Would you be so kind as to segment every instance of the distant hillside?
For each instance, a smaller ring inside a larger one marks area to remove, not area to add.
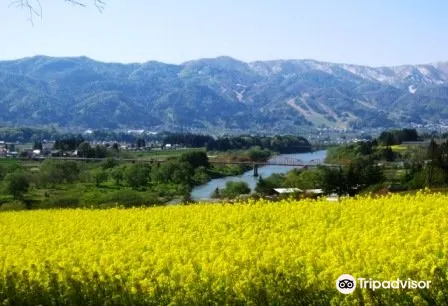
[[[157,128],[161,129],[192,128],[211,130],[227,129],[293,131],[301,127],[387,127],[410,123],[441,122],[448,117],[448,63],[408,66],[374,68],[354,65],[328,63],[311,60],[283,60],[245,63],[228,57],[190,61],[178,66],[156,62],[133,64],[102,63],[84,57],[74,58],[55,58],[38,56],[19,60],[0,62],[0,125],[26,125],[31,126],[54,125],[64,127],[95,128]]]

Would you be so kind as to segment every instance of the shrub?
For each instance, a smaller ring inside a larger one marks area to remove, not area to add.
[[[120,190],[106,193],[96,192],[87,193],[84,197],[83,201],[85,206],[90,207],[90,206],[105,207],[111,207],[120,206],[129,207],[147,205],[157,205],[161,203],[156,194],[145,192],[141,192],[129,189],[124,189]]]
[[[51,197],[43,202],[41,205],[42,208],[74,208],[79,207],[80,203],[80,201],[79,197],[75,196],[53,196],[55,197]]]
[[[21,201],[9,201],[11,202],[7,202],[0,205],[0,211],[21,211],[26,209],[26,205]]]
[[[247,183],[243,182],[236,182],[230,181],[226,183],[226,187],[221,190],[220,192],[220,196],[226,198],[234,198],[240,195],[245,194],[249,194],[251,191]]]
[[[93,170],[93,171],[92,175],[95,181],[95,184],[97,187],[108,180],[109,173],[106,171],[100,168]]]
[[[7,193],[12,195],[14,199],[22,199],[24,195],[28,190],[29,186],[29,179],[27,175],[23,172],[19,171],[16,171],[16,172],[8,174],[5,178],[5,190]]]
[[[127,167],[126,167],[124,175],[129,186],[133,188],[134,189],[136,189],[147,186],[149,181],[151,169],[148,164],[134,164]]]

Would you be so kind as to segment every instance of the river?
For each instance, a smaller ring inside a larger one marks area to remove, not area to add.
[[[253,191],[258,181],[258,177],[253,177],[253,169],[252,169],[239,176],[230,176],[222,178],[214,179],[203,185],[195,187],[192,191],[191,194],[192,199],[196,201],[203,200],[208,200],[213,192],[217,188],[223,189],[228,181],[242,181],[247,183],[251,189]],[[326,157],[328,151],[322,150],[308,153],[286,154],[281,154],[275,158],[282,157],[295,158],[307,162],[318,159],[323,161]],[[272,165],[260,167],[258,170],[259,175],[265,178],[274,173],[285,173],[293,169],[293,167],[287,166],[273,166]]]

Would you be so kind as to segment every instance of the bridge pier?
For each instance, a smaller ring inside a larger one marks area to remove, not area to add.
[[[254,164],[254,172],[253,176],[256,177],[260,176],[258,174],[258,164]]]

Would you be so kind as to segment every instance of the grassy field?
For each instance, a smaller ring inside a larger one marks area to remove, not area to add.
[[[401,145],[395,145],[391,146],[392,151],[398,153],[402,153],[408,150],[409,148],[408,146],[400,144]]]
[[[87,210],[48,210],[0,213],[0,251],[0,301],[5,305],[331,305],[445,305],[448,292],[447,272],[448,268],[447,242],[448,238],[448,196],[420,192],[414,195],[371,198],[367,197],[346,199],[339,203],[316,200],[269,202],[263,200],[237,204],[202,204],[185,206],[127,209]],[[372,290],[357,288],[352,294],[343,295],[334,288],[337,277],[345,273],[360,277],[382,280],[408,279],[432,281],[429,289]]]
[[[190,152],[205,151],[205,148],[191,148],[187,149],[161,150],[148,151],[136,152],[128,152],[128,154],[131,158],[144,159],[142,160],[153,159],[165,159],[173,157],[178,157],[184,153]],[[228,151],[222,151],[224,152],[215,151],[207,152],[210,161],[217,160],[227,160],[246,159],[247,150],[232,150]]]
[[[406,174],[406,170],[404,169],[385,168],[384,170],[383,168],[383,173],[387,180],[388,181],[398,181]]]

